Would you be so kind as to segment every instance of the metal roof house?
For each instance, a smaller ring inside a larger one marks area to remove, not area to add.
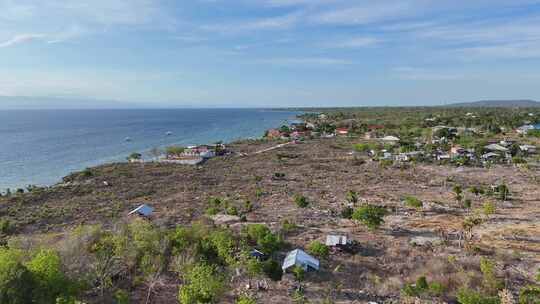
[[[292,267],[297,266],[301,267],[306,271],[310,269],[319,270],[319,260],[311,256],[299,248],[288,253],[283,263],[282,268],[284,272],[288,269]]]
[[[143,204],[138,207],[130,212],[129,215],[131,215],[135,214],[146,217],[151,216],[154,210],[155,209],[145,204]]]

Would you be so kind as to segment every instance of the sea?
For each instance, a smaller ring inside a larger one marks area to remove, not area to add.
[[[60,182],[63,177],[73,172],[101,164],[126,161],[128,155],[135,152],[146,154],[153,148],[163,148],[173,145],[186,145],[209,144],[219,141],[230,142],[240,139],[261,138],[265,130],[295,121],[300,112],[257,109],[160,109],[150,110],[0,110],[0,190],[20,188],[30,185],[47,186]]]

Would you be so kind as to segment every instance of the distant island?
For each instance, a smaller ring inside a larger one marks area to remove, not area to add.
[[[487,107],[508,108],[506,107],[514,108],[516,107],[523,108],[540,107],[540,102],[532,100],[481,100],[483,101],[467,102],[453,103],[443,106],[448,107]]]

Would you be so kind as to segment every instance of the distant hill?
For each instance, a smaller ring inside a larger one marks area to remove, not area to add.
[[[0,96],[0,110],[7,110],[14,109],[18,110],[41,109],[125,109],[130,108],[145,107],[144,105],[140,104],[120,102],[121,101],[96,100],[92,99],[70,98],[38,97],[25,97],[19,96],[15,97],[5,96]]]
[[[532,100],[484,100],[482,101],[471,102],[455,103],[445,105],[445,107],[500,107],[507,108],[505,107],[511,108],[518,107],[525,108],[536,107],[540,107],[540,102]]]

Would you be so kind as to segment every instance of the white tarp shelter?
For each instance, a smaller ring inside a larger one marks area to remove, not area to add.
[[[282,269],[285,271],[291,267],[297,266],[301,267],[306,271],[309,269],[319,270],[319,260],[311,256],[299,248],[288,253],[283,263]]]

